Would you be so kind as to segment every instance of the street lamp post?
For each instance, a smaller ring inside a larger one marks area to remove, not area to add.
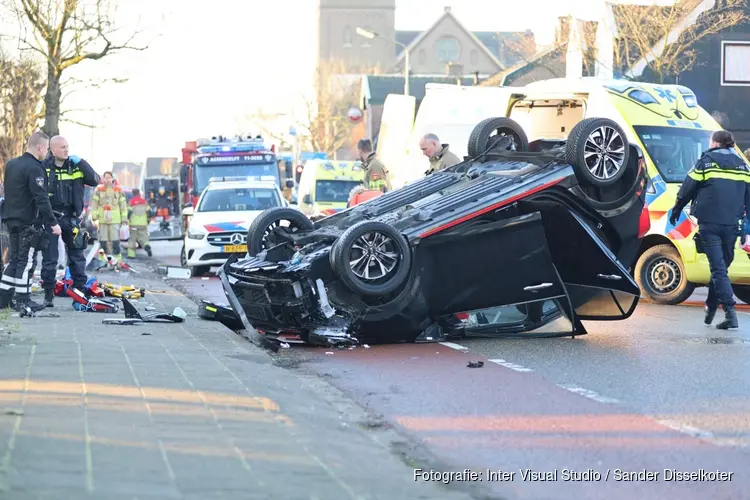
[[[408,47],[404,44],[397,41],[367,30],[357,27],[356,31],[358,35],[368,39],[380,38],[384,40],[389,41],[404,49],[404,95],[410,95],[409,90],[409,54]]]

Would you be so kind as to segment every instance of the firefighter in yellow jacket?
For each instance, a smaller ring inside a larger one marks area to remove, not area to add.
[[[138,245],[146,251],[149,256],[153,256],[148,237],[148,224],[150,213],[150,209],[148,204],[145,199],[141,197],[139,189],[132,189],[133,195],[129,203],[128,219],[130,228],[130,234],[128,243],[127,254],[128,258],[136,258],[136,246]]]
[[[108,171],[103,174],[103,183],[97,187],[91,200],[90,210],[92,215],[92,220],[98,223],[98,238],[105,252],[118,260],[122,260],[120,245],[120,225],[123,223],[127,224],[127,203],[126,196],[119,187],[113,184],[113,174]]]

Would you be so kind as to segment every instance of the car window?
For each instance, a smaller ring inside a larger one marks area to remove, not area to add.
[[[646,148],[646,152],[658,170],[665,182],[674,183],[681,183],[696,163],[701,154],[708,149],[712,132],[708,130],[698,129],[688,129],[672,127],[640,126],[633,127]]]
[[[319,202],[342,203],[346,203],[348,200],[350,192],[356,187],[362,184],[362,181],[350,180],[319,180],[316,182],[315,195],[315,201]]]
[[[236,211],[260,211],[281,205],[278,194],[275,190],[264,188],[239,188],[235,189],[222,189],[206,191],[197,210],[201,212]]]

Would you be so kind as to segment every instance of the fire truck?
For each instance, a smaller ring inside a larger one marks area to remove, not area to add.
[[[186,143],[182,151],[182,163],[180,171],[183,207],[196,205],[199,197],[212,178],[229,177],[245,177],[249,179],[272,181],[282,190],[290,188],[289,184],[294,184],[293,178],[282,183],[283,177],[279,169],[274,146],[266,147],[262,137],[242,136],[231,138],[223,136],[215,136],[210,139],[200,139]],[[187,217],[183,217],[184,228],[187,229]]]

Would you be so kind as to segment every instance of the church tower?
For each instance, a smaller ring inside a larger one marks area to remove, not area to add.
[[[386,38],[395,39],[395,0],[319,0],[318,21],[318,61],[335,59],[342,61],[353,68],[357,68],[366,71],[375,67],[386,70],[394,64],[398,53],[398,47],[391,42],[380,38],[371,40],[358,35],[355,30],[359,27],[379,34]]]

